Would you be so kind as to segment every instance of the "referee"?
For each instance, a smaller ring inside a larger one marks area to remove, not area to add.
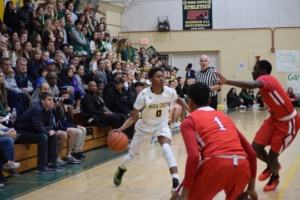
[[[217,109],[218,102],[218,98],[217,91],[221,89],[221,85],[218,84],[218,77],[212,72],[216,71],[214,67],[210,67],[209,64],[209,57],[206,55],[201,55],[199,63],[201,67],[201,70],[197,71],[196,76],[196,82],[201,82],[207,84],[210,88],[211,92],[210,93],[211,102],[210,102],[209,106],[215,109]]]

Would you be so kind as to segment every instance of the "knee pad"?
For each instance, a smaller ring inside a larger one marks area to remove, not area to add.
[[[167,143],[165,143],[162,145],[163,155],[167,162],[169,168],[177,166],[177,163],[172,151],[170,145]]]

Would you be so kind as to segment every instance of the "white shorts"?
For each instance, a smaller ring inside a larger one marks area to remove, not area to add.
[[[138,120],[135,125],[135,129],[136,131],[132,140],[130,144],[130,147],[129,152],[132,154],[137,154],[140,152],[141,148],[145,146],[150,144],[150,141],[152,137],[154,137],[163,136],[172,140],[172,134],[169,128],[168,121],[167,121],[156,126],[150,125],[146,123],[141,119],[138,119]]]

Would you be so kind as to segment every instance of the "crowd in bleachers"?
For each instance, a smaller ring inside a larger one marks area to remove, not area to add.
[[[21,164],[14,162],[13,142],[25,144],[32,142],[42,144],[38,141],[22,137],[25,122],[30,124],[27,119],[35,112],[42,99],[41,95],[50,91],[54,98],[56,107],[52,110],[51,120],[57,136],[57,149],[59,154],[65,142],[67,143],[67,156],[63,159],[58,156],[56,160],[46,166],[42,166],[38,164],[37,173],[51,173],[56,170],[64,170],[61,166],[67,163],[79,163],[86,158],[81,152],[86,132],[86,128],[71,123],[73,112],[82,112],[84,126],[95,125],[109,125],[114,128],[119,126],[130,116],[134,102],[139,92],[150,84],[147,73],[152,66],[164,67],[165,85],[175,88],[180,97],[186,98],[187,87],[195,81],[193,77],[187,74],[188,81],[186,85],[184,79],[176,75],[178,69],[167,65],[165,60],[155,54],[151,55],[147,54],[144,47],[139,49],[133,48],[129,39],[111,38],[106,26],[106,18],[102,16],[99,20],[92,18],[90,10],[86,9],[82,14],[74,14],[74,1],[48,0],[36,6],[29,0],[23,0],[23,7],[15,9],[13,1],[8,1],[5,6],[3,19],[0,23],[1,30],[0,45],[0,118],[2,125],[0,129],[0,169],[14,176],[19,176],[16,170]],[[170,112],[173,127],[178,127],[180,117],[184,116],[181,107],[174,103]],[[0,176],[0,187],[7,182],[1,171]],[[126,133],[130,140],[133,134],[133,126]],[[188,65],[187,72],[192,67]]]

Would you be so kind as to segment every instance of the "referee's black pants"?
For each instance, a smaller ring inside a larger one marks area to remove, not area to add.
[[[217,110],[218,100],[218,95],[214,95],[216,96],[209,97],[211,98],[211,102],[210,102],[209,106],[215,109],[216,110]]]

